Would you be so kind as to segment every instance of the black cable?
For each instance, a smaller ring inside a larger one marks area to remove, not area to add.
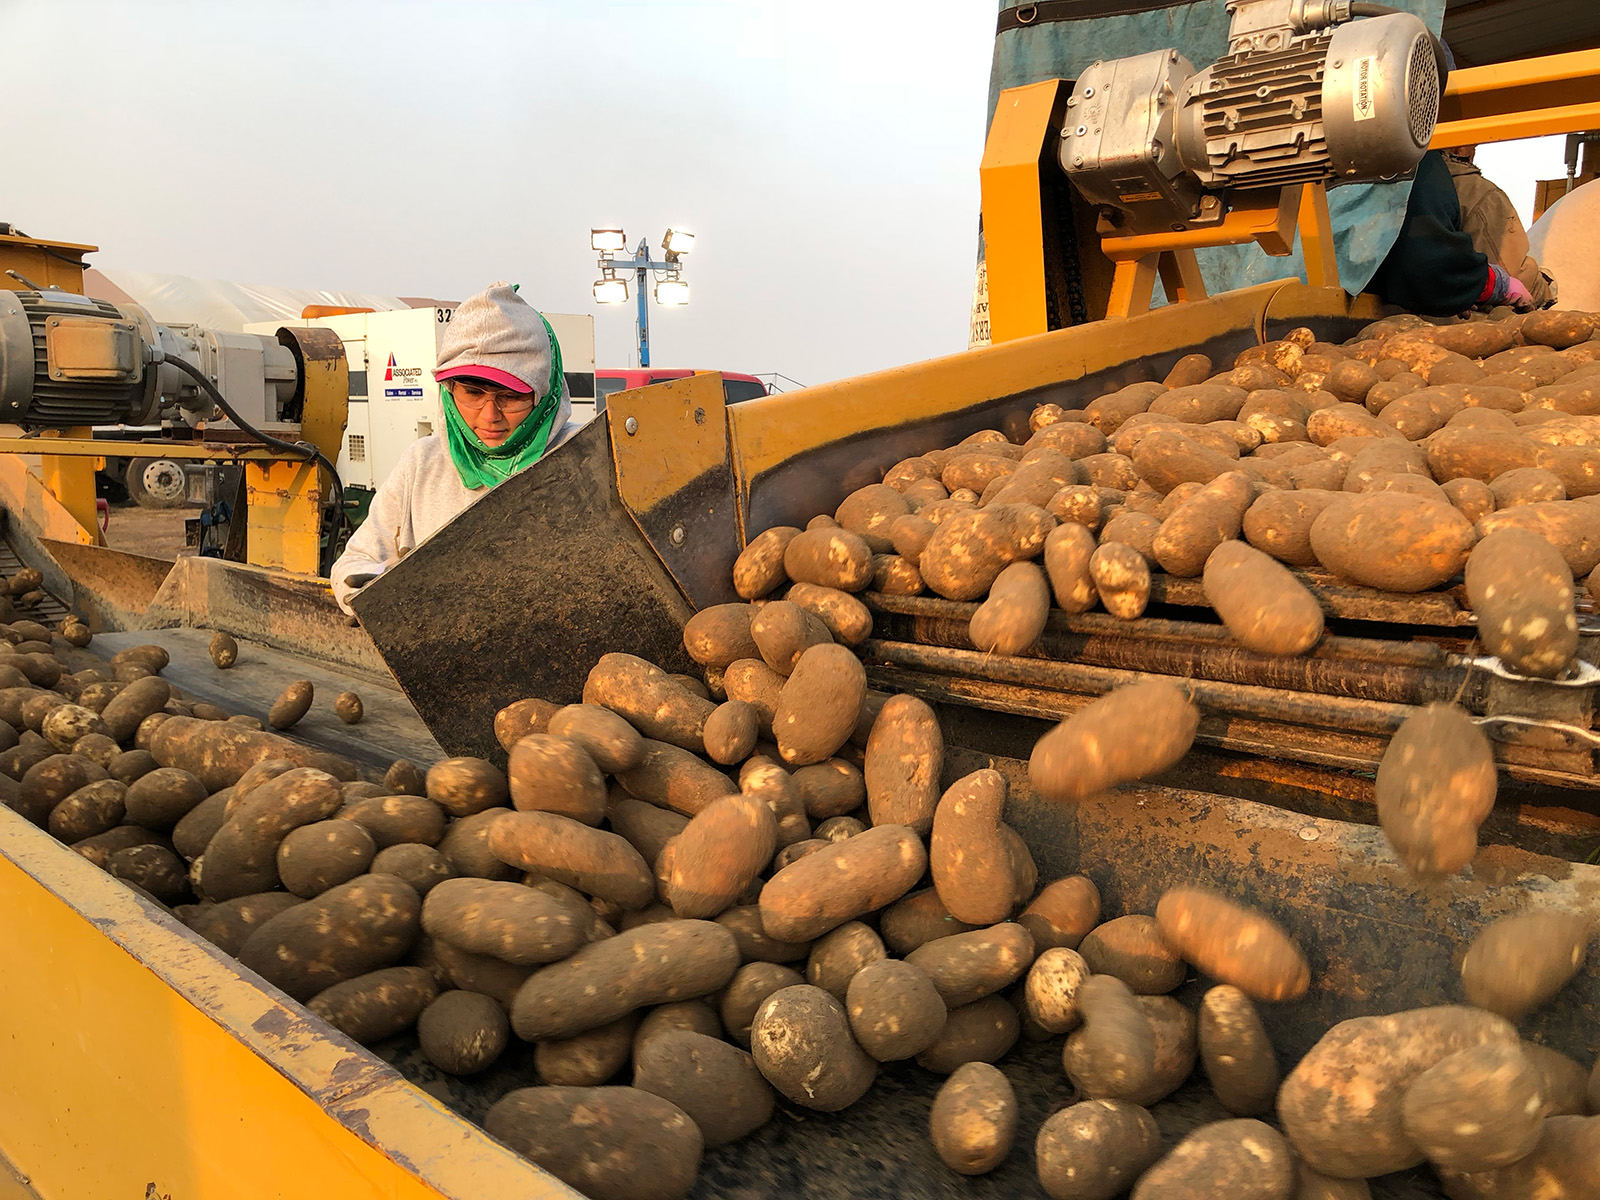
[[[167,356],[162,361],[177,368],[194,380],[224,414],[243,431],[270,447],[307,462],[316,462],[326,469],[332,481],[334,521],[340,525],[345,521],[344,489],[335,467],[317,447],[308,442],[291,442],[271,436],[255,428],[238,413],[208,378],[194,365],[179,357]],[[319,555],[319,572],[326,575],[331,569],[337,540],[337,529],[330,531],[327,547]]]

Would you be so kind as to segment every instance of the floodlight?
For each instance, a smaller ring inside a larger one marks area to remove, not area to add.
[[[593,294],[596,303],[607,304],[625,303],[628,298],[628,289],[626,280],[618,278],[606,278],[596,281],[593,285]]]
[[[686,231],[669,228],[663,238],[662,247],[668,254],[679,255],[686,254],[692,250],[695,238],[694,234]]]
[[[655,298],[657,303],[666,306],[679,306],[686,305],[689,301],[689,285],[681,279],[665,279],[655,285]]]
[[[619,227],[613,228],[591,228],[591,243],[592,249],[602,252],[620,252],[626,249],[626,239],[623,229]]]

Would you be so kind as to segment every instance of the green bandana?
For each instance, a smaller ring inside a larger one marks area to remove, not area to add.
[[[485,487],[491,488],[540,459],[544,454],[564,389],[561,351],[553,330],[540,314],[550,339],[552,355],[551,377],[546,393],[501,446],[490,447],[474,434],[457,409],[451,390],[447,384],[439,384],[445,420],[447,444],[451,458],[464,486],[470,489]]]

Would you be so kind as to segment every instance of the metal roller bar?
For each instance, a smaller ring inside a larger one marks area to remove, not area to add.
[[[1084,634],[1047,628],[1029,657],[1009,660],[1042,667],[1085,666],[1177,677],[1197,683],[1201,681],[1331,697],[1413,706],[1458,698],[1469,709],[1481,711],[1487,676],[1460,663],[1428,669],[1369,660],[1263,655],[1229,644],[1199,644],[1139,637],[1136,627],[1117,637],[1096,632]],[[879,631],[892,641],[974,652],[966,615],[911,617],[885,614]],[[995,656],[979,655],[982,662],[995,662]]]
[[[1431,592],[1409,595],[1382,592],[1340,582],[1335,575],[1292,568],[1292,573],[1312,592],[1328,616],[1339,619],[1372,621],[1412,626],[1455,627],[1472,624],[1472,614],[1449,592]],[[1179,578],[1153,571],[1149,603],[1211,608],[1199,578]]]

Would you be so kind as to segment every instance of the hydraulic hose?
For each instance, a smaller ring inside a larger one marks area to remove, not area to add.
[[[219,390],[196,366],[179,357],[166,355],[161,361],[176,368],[194,380],[218,408],[243,431],[270,447],[301,461],[317,463],[326,470],[332,482],[335,523],[342,525],[345,519],[344,492],[342,483],[335,467],[317,447],[308,442],[290,442],[267,434],[254,427],[233,408]],[[319,555],[319,572],[326,574],[331,570],[337,539],[336,529]]]

